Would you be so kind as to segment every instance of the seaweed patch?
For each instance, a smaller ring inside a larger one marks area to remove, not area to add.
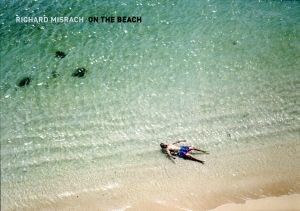
[[[61,51],[56,51],[55,53],[55,57],[58,58],[62,59],[62,57],[63,59],[66,55],[67,54]]]
[[[73,72],[72,76],[75,77],[84,77],[87,72],[88,71],[84,68],[78,68]]]
[[[27,77],[22,78],[20,81],[19,81],[17,85],[20,87],[23,87],[29,85],[30,81],[31,83],[31,78]]]

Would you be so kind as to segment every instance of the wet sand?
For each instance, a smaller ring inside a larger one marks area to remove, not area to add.
[[[300,194],[294,194],[292,195],[285,195],[278,197],[270,197],[254,200],[246,200],[245,203],[241,204],[237,204],[231,203],[223,205],[220,206],[210,211],[241,211],[239,210],[248,211],[262,210],[279,211],[279,210],[286,211],[293,211],[300,210]]]
[[[168,159],[162,162],[160,167],[126,169],[127,174],[132,176],[125,181],[104,186],[102,190],[72,194],[60,197],[56,200],[40,201],[28,210],[212,210],[256,210],[296,210],[299,206],[300,197],[299,156],[297,153],[299,146],[297,140],[283,145],[273,144],[257,148],[242,149],[238,152],[223,153],[211,152],[211,155],[200,155],[200,157],[207,161],[205,165],[184,160],[178,160],[175,166]],[[282,150],[284,147],[284,154]]]
[[[131,204],[124,202],[120,205],[119,205],[122,200],[119,201],[116,199],[109,202],[114,204],[108,204],[101,200],[101,196],[95,197],[84,197],[80,199],[78,197],[72,199],[68,199],[54,204],[49,203],[47,207],[40,207],[35,210],[127,210],[129,211],[146,210],[169,211],[174,210],[199,210],[222,211],[241,211],[239,210],[248,211],[258,210],[283,211],[293,211],[300,210],[300,194],[293,194],[291,195],[284,195],[276,197],[269,197],[257,199],[247,199],[243,200],[239,203],[232,203],[224,204],[212,209],[209,209],[210,206],[200,206],[198,207],[194,204],[190,204],[193,206],[186,206],[181,204],[179,200],[185,200],[183,199],[177,200],[177,203],[172,203],[164,201],[146,201],[146,199],[140,202],[135,204]]]

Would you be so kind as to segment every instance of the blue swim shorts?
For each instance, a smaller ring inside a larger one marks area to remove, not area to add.
[[[178,154],[179,157],[184,157],[190,150],[189,146],[181,146],[177,154]]]

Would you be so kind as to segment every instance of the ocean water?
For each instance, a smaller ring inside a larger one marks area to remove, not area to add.
[[[160,151],[159,142],[186,139],[189,143],[208,149],[213,156],[222,154],[224,148],[238,152],[248,148],[256,148],[277,144],[285,144],[296,141],[299,150],[300,129],[300,1],[294,1],[151,1],[142,0],[130,1],[10,1],[4,0],[0,2],[1,40],[0,100],[1,106],[1,208],[5,210],[29,208],[38,202],[54,202],[59,199],[84,192],[101,192],[129,186],[128,199],[134,190],[134,184],[130,180],[140,181],[144,178],[160,187],[154,176],[143,174],[143,170],[150,169],[154,175],[171,164]],[[61,23],[15,24],[15,16],[45,16],[142,16],[142,23]],[[72,77],[73,70],[83,67],[88,70],[84,78]],[[23,77],[31,77],[30,85],[22,87],[16,85]],[[55,58],[55,53],[58,49],[68,55],[62,59]],[[162,173],[161,178],[168,177]]]

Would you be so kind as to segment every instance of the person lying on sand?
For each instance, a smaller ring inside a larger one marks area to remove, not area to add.
[[[165,144],[166,143],[161,143],[160,145],[163,150],[165,150],[172,161],[175,162],[176,157],[173,155],[176,155],[182,158],[187,159],[188,159],[199,162],[203,164],[204,164],[204,161],[198,159],[189,154],[190,151],[192,150],[199,151],[203,153],[209,154],[208,152],[194,147],[192,146],[186,145],[178,147],[179,146],[173,145],[182,142],[186,142],[186,140],[180,140],[173,143]]]

